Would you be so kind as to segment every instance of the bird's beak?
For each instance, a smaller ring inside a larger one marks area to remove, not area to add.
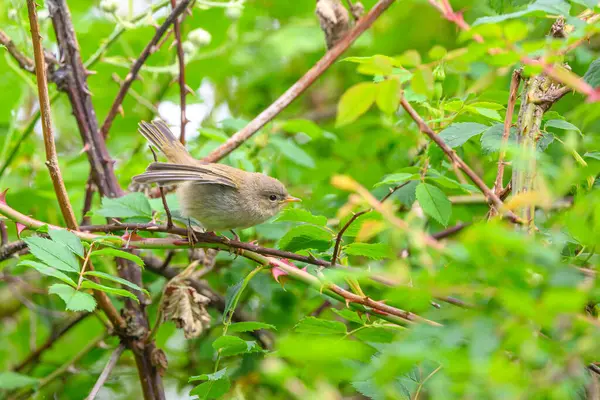
[[[297,202],[301,202],[302,200],[298,198],[290,196],[287,197],[287,198],[282,201],[285,203],[290,203]]]

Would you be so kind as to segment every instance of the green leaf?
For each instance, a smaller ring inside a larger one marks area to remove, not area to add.
[[[91,256],[109,256],[121,258],[126,259],[133,262],[139,266],[143,268],[144,264],[143,260],[138,256],[134,254],[121,250],[109,247],[106,247],[101,249],[93,251]]]
[[[502,138],[504,130],[503,124],[496,124],[484,131],[484,132],[480,140],[483,151],[487,154],[499,151],[502,143]],[[509,135],[508,144],[516,144],[516,136],[518,132],[516,128],[512,127]]]
[[[109,274],[99,271],[87,271],[83,274],[86,276],[93,276],[118,283],[129,288],[145,293],[146,295],[150,295],[148,291],[129,281],[120,277]]]
[[[544,16],[547,14],[569,16],[570,5],[563,0],[538,0],[530,5],[524,10],[518,11],[516,12],[489,17],[482,17],[477,19],[472,26],[476,26],[484,24],[496,24],[505,20],[517,18],[525,16]]]
[[[600,87],[600,58],[598,58],[592,62],[583,77],[584,81],[594,88]],[[590,1],[596,1],[592,0]]]
[[[370,244],[368,243],[352,243],[349,245],[344,247],[344,252],[349,255],[362,256],[377,260],[386,258],[390,257],[392,253],[390,248],[387,244],[379,243]]]
[[[76,311],[85,311],[92,312],[96,306],[96,301],[90,294],[78,291],[70,286],[62,284],[54,284],[49,287],[48,292],[50,294],[56,294],[65,302],[67,310]]]
[[[241,354],[257,352],[262,352],[263,350],[253,341],[245,341],[239,337],[226,335],[218,338],[214,341],[212,345],[215,350],[220,351],[221,356],[231,356]]]
[[[394,338],[394,332],[388,329],[382,327],[370,326],[369,328],[363,329],[353,334],[353,336],[365,342],[378,343],[390,343]]]
[[[79,272],[79,262],[73,253],[64,245],[48,239],[37,236],[32,236],[24,239],[28,246],[31,252],[34,256],[48,265],[59,270],[71,272]]]
[[[592,158],[600,161],[600,152],[596,151],[598,152],[586,152],[583,157]]]
[[[366,317],[359,315],[359,313],[350,309],[346,308],[344,308],[340,310],[332,308],[331,311],[343,318],[349,321],[358,323],[359,324],[364,325]]]
[[[29,260],[23,260],[17,265],[23,265],[31,267],[35,269],[40,273],[44,275],[54,277],[72,286],[72,287],[76,287],[76,283],[69,277],[67,275],[56,269],[35,261]]]
[[[138,192],[134,192],[118,198],[102,197],[102,206],[95,214],[106,217],[124,218],[139,217],[152,217],[152,210],[148,200],[143,193]]]
[[[245,322],[240,322],[229,325],[228,332],[249,332],[262,329],[269,329],[276,330],[276,327],[273,325],[261,322],[253,321],[243,321]]]
[[[287,139],[280,137],[271,137],[270,143],[274,145],[287,159],[299,165],[304,166],[310,168],[315,168],[315,163],[312,157],[307,153],[291,139]]]
[[[472,137],[482,133],[490,127],[482,124],[470,122],[465,122],[463,123],[456,123],[452,124],[438,134],[444,141],[448,145],[453,148],[460,146]]]
[[[370,82],[364,82],[355,85],[348,89],[341,97],[338,105],[336,122],[336,126],[343,126],[353,122],[367,111],[375,101],[377,90],[377,84]]]
[[[199,385],[190,391],[190,396],[198,396],[200,400],[216,399],[222,396],[228,392],[231,386],[230,381],[228,377],[224,377],[217,380],[210,380]]]
[[[279,248],[293,252],[304,249],[313,249],[321,251],[324,251],[330,248],[332,238],[332,234],[328,231],[320,227],[313,225],[301,225],[292,228],[279,240]]]
[[[544,129],[547,130],[548,127],[552,127],[563,130],[570,131],[575,131],[581,134],[581,132],[579,128],[572,124],[564,120],[557,119],[553,119],[546,122]]]
[[[411,80],[411,88],[415,93],[424,95],[429,97],[433,91],[434,87],[434,79],[433,74],[430,68],[419,68],[413,72],[413,76]]]
[[[377,90],[376,103],[381,111],[387,114],[393,114],[397,109],[399,104],[400,98],[400,83],[395,79],[387,79],[377,85],[378,91]]]
[[[498,111],[486,108],[477,107],[473,107],[474,112],[483,116],[489,118],[493,120],[500,121],[502,120],[502,118]]]
[[[233,311],[232,308],[234,305],[234,300],[240,291],[243,287],[244,280],[241,281],[234,285],[228,287],[226,291],[225,300],[225,305],[223,313],[224,320],[230,312]]]
[[[286,208],[275,221],[276,222],[290,221],[293,222],[303,222],[315,225],[321,226],[325,226],[327,222],[327,218],[324,216],[315,216],[309,211],[303,209],[293,208]]]
[[[420,183],[416,189],[416,197],[424,212],[436,220],[442,225],[447,226],[451,214],[452,208],[451,202],[443,192],[436,187],[426,183]]]
[[[404,67],[415,67],[421,64],[421,57],[418,51],[414,50],[406,50],[402,55],[395,57],[396,62],[400,65]]]
[[[50,229],[49,234],[52,240],[56,242],[61,243],[77,255],[82,258],[84,257],[84,249],[80,239],[76,235],[69,231],[64,229]]]
[[[214,373],[210,374],[203,374],[195,376],[192,376],[188,378],[188,382],[200,381],[201,380],[215,381],[220,379],[224,377],[227,370],[227,367],[224,368]]]
[[[216,142],[222,143],[226,141],[229,137],[227,134],[220,130],[212,128],[204,127],[203,127],[198,130],[201,136],[211,140],[218,141]]]
[[[294,119],[285,121],[281,126],[281,129],[284,131],[294,133],[304,133],[314,139],[322,136],[323,131],[317,124],[310,120],[304,119]]]
[[[420,178],[420,174],[406,173],[397,173],[395,174],[386,175],[381,181],[374,185],[376,187],[387,185],[398,185],[406,182],[412,180]]]
[[[346,325],[341,322],[337,321],[332,321],[310,316],[302,319],[294,328],[295,332],[300,333],[322,335],[331,335],[346,334]]]
[[[81,285],[82,288],[86,288],[93,289],[108,293],[114,294],[120,296],[129,298],[139,303],[139,299],[132,293],[127,290],[123,289],[115,288],[99,284],[95,282],[88,280],[84,280]]]
[[[10,371],[0,372],[0,390],[8,390],[8,391],[35,385],[39,383],[39,379],[22,374]]]

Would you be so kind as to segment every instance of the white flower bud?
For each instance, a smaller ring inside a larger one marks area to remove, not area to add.
[[[188,34],[188,40],[192,43],[197,47],[201,47],[210,44],[211,40],[211,34],[208,32],[200,28],[199,28],[192,31]]]
[[[242,11],[242,6],[240,5],[234,5],[227,8],[226,7],[225,13],[226,17],[227,17],[232,20],[236,20],[240,18]]]
[[[182,48],[186,57],[190,57],[194,55],[197,49],[196,45],[190,41],[184,41],[182,44]]]
[[[107,13],[111,13],[109,14],[115,13],[118,9],[118,1],[116,0],[102,0],[100,3],[100,9]]]

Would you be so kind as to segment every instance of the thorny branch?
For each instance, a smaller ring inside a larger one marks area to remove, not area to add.
[[[291,102],[297,98],[329,68],[334,62],[363,32],[371,26],[374,22],[395,0],[380,0],[364,17],[360,19],[349,33],[324,55],[320,60],[283,94],[242,129],[229,138],[229,139],[203,159],[203,161],[210,162],[215,162],[226,156],[241,145],[288,106]]]
[[[100,131],[105,139],[117,114],[122,107],[122,103],[128,90],[133,82],[136,78],[141,68],[171,24],[175,21],[177,17],[183,13],[192,0],[181,0],[181,2],[175,7],[171,13],[158,29],[153,37],[143,50],[139,57],[134,63],[122,84],[116,97],[103,123]]]
[[[102,372],[97,381],[90,392],[86,400],[94,400],[98,393],[105,383],[109,376],[112,371],[116,365],[121,355],[125,351],[125,346],[121,343],[115,350],[111,356],[108,362]]]
[[[175,18],[173,25],[173,29],[175,37],[179,70],[179,75],[178,77],[180,93],[180,142],[185,145],[185,129],[186,125],[189,121],[186,115],[186,97],[188,93],[188,89],[185,80],[185,64],[183,46],[181,34],[181,24],[183,17],[181,19]],[[175,9],[176,7],[177,0],[170,0],[172,8]]]

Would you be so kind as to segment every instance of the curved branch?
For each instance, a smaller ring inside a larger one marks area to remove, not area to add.
[[[274,118],[294,100],[298,97],[327,70],[344,51],[367,29],[371,26],[374,22],[395,0],[380,0],[369,12],[365,17],[361,18],[351,31],[322,57],[319,61],[273,103],[257,116],[247,125],[241,130],[236,133],[220,146],[203,159],[203,161],[210,162],[216,162],[229,154],[247,140],[266,124]]]

